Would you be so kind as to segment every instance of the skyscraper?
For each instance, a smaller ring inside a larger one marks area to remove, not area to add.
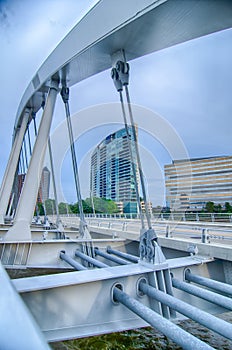
[[[50,172],[48,168],[46,167],[44,167],[42,171],[41,179],[38,194],[38,202],[42,202],[46,201],[49,197],[50,181]]]
[[[110,199],[116,202],[123,202],[123,209],[124,213],[137,213],[137,209],[135,181],[138,183],[138,169],[135,156],[135,145],[132,131],[132,127],[128,127],[132,149],[132,158],[135,165],[136,179],[134,179],[133,172],[132,162],[130,158],[130,152],[125,128],[121,129],[116,132],[109,135],[96,147],[91,157],[91,165],[90,188],[92,196],[97,197]]]

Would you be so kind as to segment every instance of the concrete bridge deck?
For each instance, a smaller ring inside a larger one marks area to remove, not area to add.
[[[62,250],[72,251],[73,247],[87,241],[80,239],[79,231],[79,218],[74,216],[63,216],[62,221],[65,228],[64,232],[60,233],[57,229],[44,227],[43,225],[32,225],[32,240],[19,242],[15,241],[1,241],[8,229],[10,225],[2,225],[0,229],[0,258],[4,265],[19,267],[20,265],[34,267],[61,268],[66,266],[59,258],[59,252]],[[166,254],[172,258],[181,256],[185,256],[190,254],[191,249],[196,249],[200,255],[208,256],[214,258],[232,261],[232,224],[226,223],[172,222],[174,221],[155,221],[153,226],[158,236],[158,241],[161,247],[165,249]],[[105,249],[109,244],[116,248],[125,246],[135,255],[139,254],[140,226],[140,222],[134,219],[130,220],[112,219],[104,219],[88,218],[88,223],[92,238],[91,242]],[[54,217],[49,217],[51,222],[57,219]]]

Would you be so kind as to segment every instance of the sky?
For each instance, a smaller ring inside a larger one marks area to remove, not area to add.
[[[130,94],[136,121],[140,127],[139,140],[143,169],[149,197],[154,205],[164,205],[164,165],[185,154],[191,158],[227,155],[232,155],[231,135],[232,127],[231,119],[232,109],[232,30],[230,29],[200,38],[142,57],[130,62]],[[0,133],[0,180],[2,179],[11,147],[13,127],[18,106],[28,84],[46,58],[63,38],[96,1],[86,0],[42,0],[38,1],[24,0],[0,0],[0,38],[1,56],[0,74],[1,78],[0,111],[1,124]],[[83,126],[81,135],[75,130],[77,137],[76,147],[83,198],[89,197],[89,173],[91,153],[98,143],[110,133],[121,127],[120,120],[120,111],[117,107],[118,96],[110,77],[110,71],[106,71],[83,81],[71,89],[70,107],[73,118],[74,128],[78,129],[79,121],[83,124],[86,115],[96,115],[95,124]],[[60,200],[76,202],[69,152],[66,146],[63,151],[61,168],[58,173],[58,181],[61,185]],[[54,115],[51,132],[54,136],[65,124],[65,115],[62,103],[58,98]],[[107,123],[100,119],[109,110],[113,112]]]

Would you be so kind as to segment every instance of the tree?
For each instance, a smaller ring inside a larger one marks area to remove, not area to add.
[[[109,199],[94,197],[93,199],[91,198],[87,198],[84,200],[82,200],[83,212],[86,213],[93,213],[95,209],[95,213],[108,213],[106,214],[118,213],[118,209],[117,204],[113,201]],[[79,207],[78,203],[74,203],[69,205],[70,211],[74,214],[79,214]],[[93,207],[94,204],[94,209]]]
[[[38,214],[42,216],[44,215],[44,208],[42,203],[38,202],[37,204],[38,210]]]
[[[219,213],[220,213],[222,212],[222,208],[221,204],[218,204],[214,206],[214,212]]]
[[[87,200],[83,200],[82,203],[84,213],[93,213],[93,209],[92,207]]]
[[[117,204],[113,201],[109,199],[104,200],[106,201],[106,213],[111,214],[116,213],[118,212],[118,208]]]
[[[225,202],[225,212],[228,213],[232,213],[232,207],[230,203],[229,202]]]
[[[85,202],[91,209],[93,213],[92,203],[94,205],[94,209],[96,213],[108,213],[106,214],[118,213],[118,209],[117,204],[113,201],[109,199],[103,198],[93,197],[92,199],[90,198],[86,198]]]
[[[205,207],[207,212],[212,213],[213,213],[215,208],[214,207],[214,202],[209,201],[209,202],[206,203]]]
[[[93,211],[92,207],[87,200],[82,200],[82,205],[84,214],[85,213],[93,213]],[[79,214],[79,205],[78,203],[75,203],[70,205],[69,204],[70,210],[73,214]]]
[[[63,202],[60,202],[58,206],[59,212],[59,214],[67,214],[67,204]]]
[[[55,214],[55,200],[53,199],[47,199],[45,202],[45,206],[47,215],[51,215]]]
[[[71,204],[69,205],[71,213],[76,214],[80,213],[79,212],[79,208],[78,203],[73,203],[75,204]]]

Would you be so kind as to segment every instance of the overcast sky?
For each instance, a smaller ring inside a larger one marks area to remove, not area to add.
[[[188,42],[135,60],[130,63],[131,68],[130,91],[132,102],[152,112],[158,123],[166,123],[167,129],[173,130],[173,148],[181,139],[190,157],[203,157],[232,154],[231,137],[232,125],[231,121],[232,107],[232,29],[221,32]],[[61,40],[83,15],[96,1],[84,0],[41,0],[37,1],[25,0],[0,1],[0,35],[1,59],[0,72],[1,76],[0,113],[1,122],[0,135],[0,179],[2,178],[11,147],[11,139],[16,112],[21,98],[28,84],[41,64]],[[155,205],[163,204],[164,190],[163,165],[172,162],[173,150],[166,146],[164,141],[149,133],[151,120],[144,130],[139,133],[144,170],[149,190],[149,196]],[[118,97],[111,80],[109,70],[84,81],[73,88],[71,92],[71,110],[72,114],[95,105],[107,104],[118,102]],[[77,144],[78,159],[80,166],[83,197],[87,197],[89,193],[88,172],[89,174],[89,158],[92,150],[104,137],[121,125],[112,125],[113,120],[106,125],[93,128],[79,138]],[[64,198],[70,202],[75,202],[69,156],[63,155],[64,163],[61,174]],[[52,128],[53,133],[65,117],[62,103],[58,100]]]

